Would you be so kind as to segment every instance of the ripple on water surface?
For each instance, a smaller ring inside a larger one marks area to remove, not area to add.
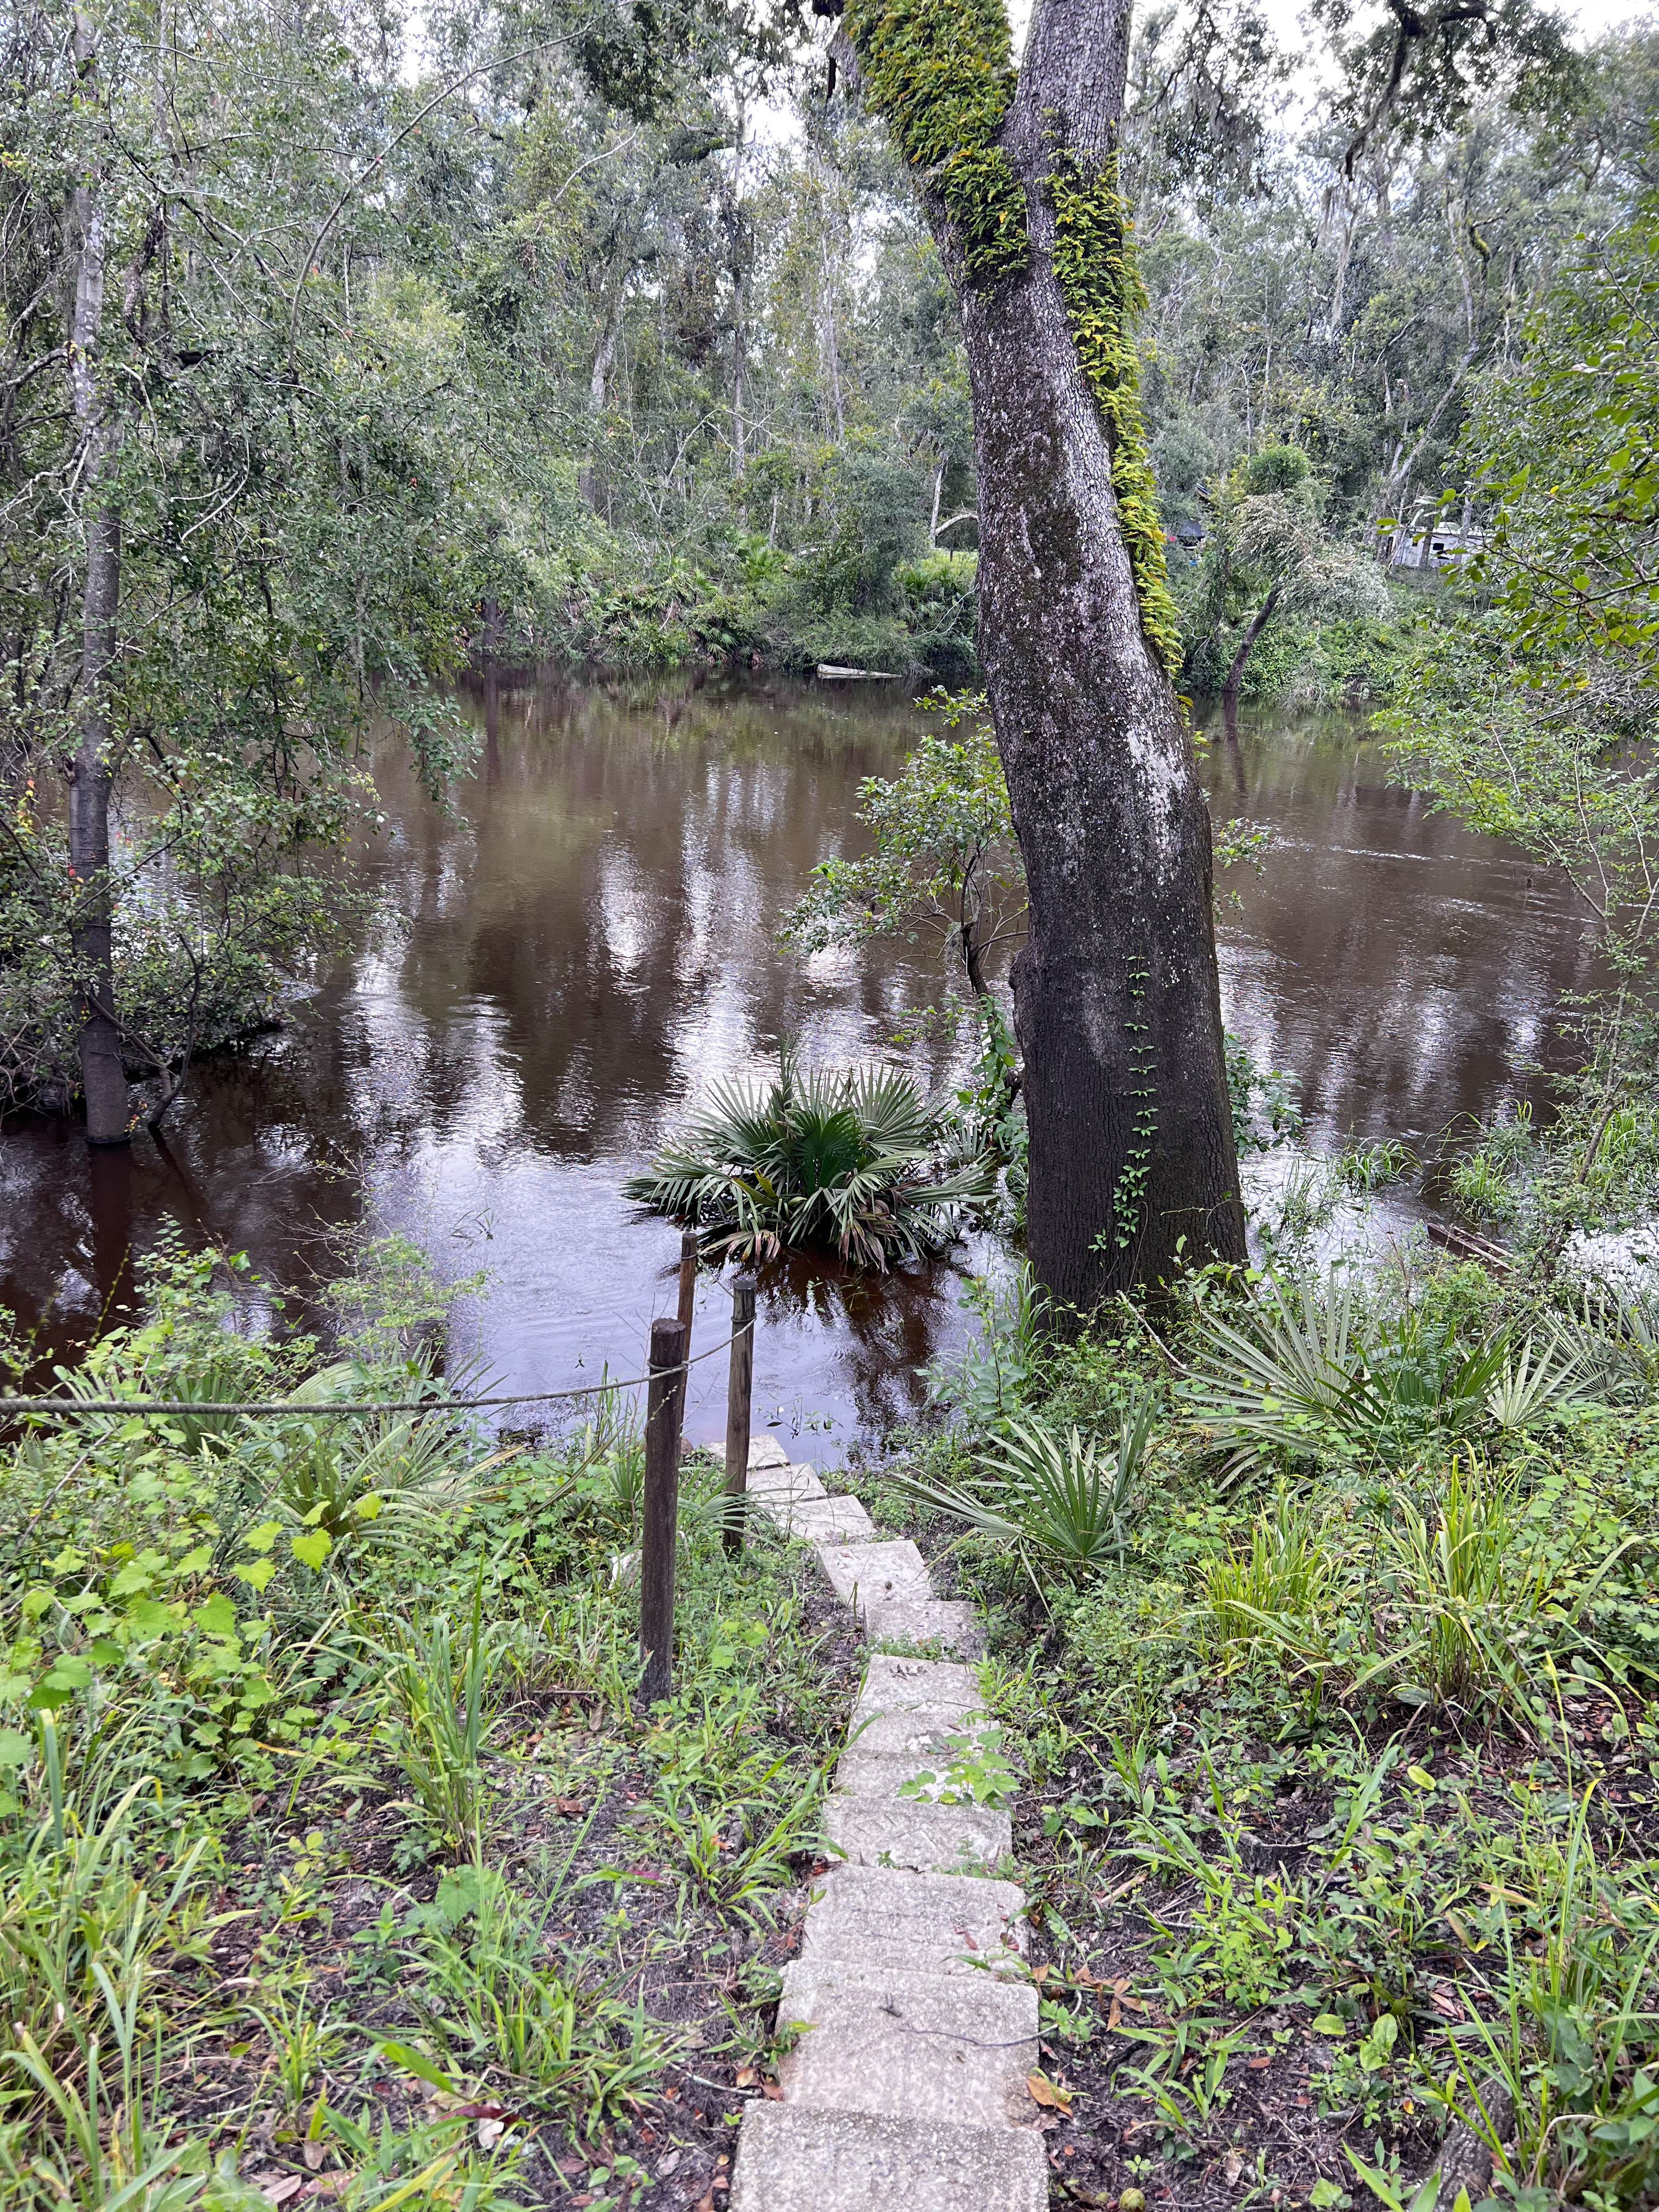
[[[198,1069],[162,1146],[140,1139],[130,1159],[89,1157],[74,1128],[19,1121],[0,1146],[0,1299],[65,1348],[124,1298],[124,1255],[169,1218],[250,1254],[272,1280],[304,1286],[329,1265],[329,1232],[368,1214],[420,1238],[451,1279],[489,1268],[489,1291],[461,1310],[457,1340],[509,1389],[555,1389],[638,1370],[651,1316],[672,1309],[678,1232],[625,1205],[617,1187],[684,1108],[726,1074],[763,1074],[787,1034],[810,1061],[897,1057],[942,1087],[959,1068],[947,1040],[893,1046],[906,1009],[940,1004],[944,974],[927,942],[802,958],[775,942],[776,922],[826,854],[860,850],[854,816],[860,779],[893,771],[925,721],[899,690],[775,685],[609,690],[527,685],[470,700],[485,742],[454,817],[430,806],[390,750],[378,769],[389,830],[367,859],[399,921],[395,933],[339,963],[282,1031]],[[1514,1066],[1543,1048],[1550,1006],[1587,978],[1580,927],[1561,885],[1395,786],[1358,717],[1246,721],[1236,746],[1217,733],[1205,762],[1215,809],[1270,823],[1281,844],[1220,917],[1226,1016],[1261,1060],[1297,1075],[1315,1144],[1395,1133],[1419,1142],[1463,1114],[1491,1112],[1514,1089]],[[923,1369],[963,1339],[960,1272],[941,1265],[880,1282],[796,1261],[766,1288],[757,1346],[756,1417],[805,1436],[801,1455],[836,1459],[851,1437],[921,1409]],[[724,1360],[694,1369],[686,1426],[708,1438],[724,1425]],[[727,1290],[701,1286],[695,1341],[724,1336]]]

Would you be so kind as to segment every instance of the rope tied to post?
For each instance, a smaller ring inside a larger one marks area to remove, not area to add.
[[[210,1415],[306,1418],[404,1413],[434,1413],[572,1401],[647,1385],[659,1371],[681,1376],[693,1364],[729,1348],[733,1340],[729,1338],[664,1370],[649,1370],[643,1375],[554,1391],[400,1400],[343,1401],[290,1399],[275,1401],[115,1399],[96,1400],[60,1395],[37,1398],[0,1397],[0,1416],[15,1417],[33,1414],[61,1417],[121,1415],[166,1418]]]

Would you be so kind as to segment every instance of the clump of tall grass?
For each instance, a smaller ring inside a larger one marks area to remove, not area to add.
[[[1308,1507],[1285,1496],[1255,1521],[1248,1543],[1203,1571],[1203,1607],[1224,1643],[1273,1650],[1300,1674],[1342,1679],[1356,1692],[1376,1686],[1406,1705],[1477,1714],[1503,1711],[1529,1724],[1546,1711],[1540,1691],[1558,1649],[1596,1656],[1576,1618],[1597,1581],[1634,1539],[1616,1545],[1587,1575],[1568,1546],[1550,1544],[1540,1522],[1523,1510],[1514,1477],[1465,1447],[1392,1498],[1377,1526],[1366,1532],[1333,1513],[1316,1524]]]

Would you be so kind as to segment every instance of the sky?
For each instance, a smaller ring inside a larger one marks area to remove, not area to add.
[[[1570,3],[1560,9],[1576,26],[1578,43],[1586,43],[1617,24],[1637,18],[1649,11],[1628,0],[1579,0],[1577,5]],[[1298,42],[1298,20],[1306,0],[1262,0],[1264,11],[1283,44],[1293,45]],[[1031,9],[1031,0],[1008,0],[1017,53],[1022,46]]]

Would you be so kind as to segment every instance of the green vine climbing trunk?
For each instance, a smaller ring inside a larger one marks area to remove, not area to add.
[[[915,178],[961,307],[974,398],[979,486],[979,643],[1030,893],[1030,935],[1012,975],[1030,1142],[1028,1244],[1037,1278],[1062,1308],[1086,1311],[1121,1289],[1165,1279],[1182,1260],[1243,1259],[1244,1241],[1224,1054],[1212,908],[1209,820],[1186,723],[1170,678],[1176,637],[1141,420],[1133,325],[1141,297],[1115,164],[1130,29],[1128,0],[1039,0],[1017,79],[1001,0],[848,0],[837,50],[843,70],[886,120]]]

